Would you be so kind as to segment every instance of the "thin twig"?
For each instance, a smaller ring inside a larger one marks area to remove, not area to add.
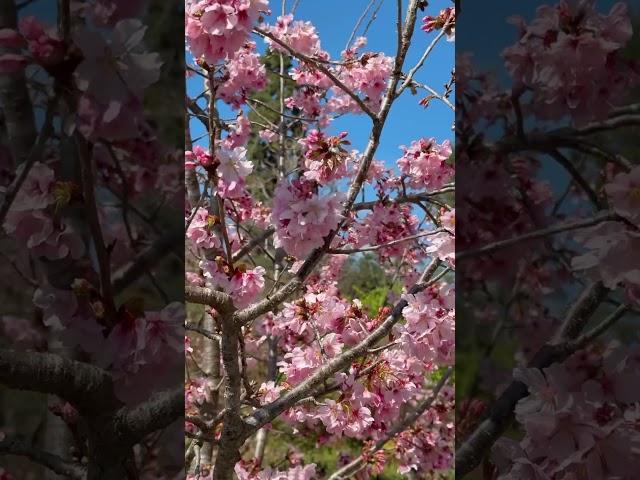
[[[53,119],[55,112],[55,107],[57,103],[57,97],[53,97],[50,101],[46,108],[45,119],[42,128],[34,145],[26,160],[21,167],[21,172],[7,192],[4,197],[2,207],[0,207],[0,227],[2,226],[7,215],[13,203],[29,174],[34,164],[42,158],[45,145],[53,132]]]
[[[366,113],[371,119],[376,119],[376,115],[364,102],[359,96],[350,89],[340,80],[326,67],[318,60],[301,53],[295,50],[284,42],[268,32],[259,28],[254,28],[254,31],[263,37],[268,38],[287,50],[288,53],[302,61],[312,65],[329,78],[334,84],[355,101],[365,114]]]
[[[456,258],[457,260],[476,257],[493,253],[497,251],[526,241],[538,239],[563,232],[586,228],[610,221],[622,221],[621,217],[612,212],[605,212],[596,215],[592,218],[564,223],[535,231],[519,236],[494,242],[474,250],[470,250],[457,253]]]
[[[334,254],[346,255],[350,254],[363,252],[376,251],[380,249],[417,239],[446,232],[452,235],[451,231],[441,228],[435,230],[422,232],[418,234],[403,238],[394,240],[387,243],[378,245],[358,248],[346,249],[330,249],[327,253]]]

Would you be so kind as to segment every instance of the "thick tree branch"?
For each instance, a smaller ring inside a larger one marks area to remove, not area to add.
[[[155,394],[147,401],[133,408],[125,407],[115,414],[115,428],[123,442],[131,446],[137,443],[149,434],[164,428],[170,425],[184,415],[184,386],[174,390]]]
[[[38,464],[44,466],[56,474],[61,475],[74,480],[84,480],[86,477],[86,469],[80,464],[65,460],[53,454],[39,450],[33,446],[17,440],[5,440],[0,442],[0,456],[5,455],[13,455],[25,457]]]
[[[234,310],[232,299],[228,294],[207,288],[194,286],[185,286],[185,300],[190,303],[212,306],[220,313],[228,313]]]
[[[57,355],[46,353],[26,352],[4,349],[0,349],[0,383],[10,388],[52,394],[56,395],[68,401],[81,411],[88,414],[103,413],[107,410],[115,408],[119,403],[113,394],[111,376],[106,372],[94,366],[84,363],[67,359]]]
[[[230,315],[223,315],[221,319],[222,325],[221,351],[224,370],[225,388],[224,392],[225,408],[223,428],[219,442],[219,448],[213,472],[213,480],[232,480],[234,467],[241,457],[239,451],[246,438],[246,430],[240,414],[240,410],[242,402],[241,393],[242,377],[239,364],[239,337],[241,329]]]

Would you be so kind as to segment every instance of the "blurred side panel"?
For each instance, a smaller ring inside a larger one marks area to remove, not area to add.
[[[456,479],[636,478],[640,389],[638,333],[640,277],[640,163],[638,159],[640,27],[639,2],[585,1],[499,1],[488,2],[460,1],[457,26],[456,99],[457,221],[456,232],[457,364]]]
[[[30,1],[0,1],[0,334],[0,479],[78,478],[101,479],[183,479],[184,269],[184,119],[181,113],[184,102],[184,16],[182,3],[138,0]]]

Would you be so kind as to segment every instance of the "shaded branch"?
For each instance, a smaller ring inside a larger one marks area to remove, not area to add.
[[[473,250],[464,251],[456,254],[456,259],[458,260],[476,257],[494,252],[526,241],[538,239],[555,234],[568,231],[591,227],[607,221],[622,221],[622,218],[613,212],[602,212],[588,219],[568,222],[531,232],[520,236],[494,242]]]
[[[135,259],[115,272],[112,276],[113,293],[117,295],[152,268],[165,257],[171,253],[173,247],[178,243],[183,241],[183,234],[175,229],[170,229],[167,233],[156,240],[147,248],[136,254]]]
[[[375,120],[377,115],[369,108],[359,96],[350,89],[340,80],[325,66],[319,61],[302,53],[295,50],[284,42],[268,32],[259,28],[254,28],[254,31],[263,37],[268,38],[282,47],[291,55],[302,61],[313,65],[318,70],[328,77],[333,83],[356,102],[363,112],[367,114],[371,118]]]
[[[132,408],[122,408],[115,416],[115,427],[121,439],[126,443],[130,445],[137,443],[149,434],[167,427],[184,415],[184,386],[173,390],[155,394],[147,401]]]
[[[571,176],[573,179],[581,188],[585,193],[591,202],[597,209],[601,209],[604,207],[597,194],[585,178],[574,164],[557,150],[553,150],[548,152]]]
[[[57,355],[48,353],[26,352],[4,349],[0,349],[0,383],[10,388],[56,395],[68,401],[81,411],[89,414],[103,412],[119,405],[113,394],[111,376],[106,372],[96,367],[86,363],[70,360]]]
[[[105,309],[105,315],[111,324],[115,323],[116,311],[111,276],[111,252],[105,243],[102,227],[100,221],[96,196],[96,185],[93,156],[88,143],[80,133],[76,132],[74,136],[81,168],[82,192],[86,218],[96,252],[99,266],[98,271],[100,278],[101,294]]]
[[[38,449],[19,440],[5,440],[0,442],[0,456],[5,455],[13,455],[25,457],[36,463],[45,467],[57,474],[76,480],[84,480],[86,477],[86,469],[78,463],[65,460],[58,456]]]
[[[53,133],[53,121],[55,105],[57,104],[57,98],[53,98],[49,103],[46,110],[44,123],[35,143],[22,166],[20,173],[8,190],[4,197],[2,205],[0,208],[0,227],[2,226],[7,215],[15,199],[28,176],[31,169],[36,162],[42,159],[44,148],[46,143]]]

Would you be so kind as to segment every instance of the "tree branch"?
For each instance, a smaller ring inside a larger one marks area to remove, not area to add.
[[[394,71],[382,103],[379,114],[373,117],[373,126],[356,175],[348,191],[341,214],[342,220],[336,228],[326,238],[323,246],[312,251],[298,271],[295,277],[282,287],[273,295],[249,307],[238,312],[234,316],[236,322],[242,325],[256,318],[260,315],[269,312],[301,287],[305,279],[312,271],[329,249],[332,241],[348,218],[360,190],[364,182],[372,160],[377,150],[384,125],[395,98],[395,90],[398,84],[415,26],[418,4],[418,0],[411,0],[408,10],[407,17],[400,47],[394,63]]]
[[[0,383],[10,388],[32,391],[56,395],[68,401],[81,411],[89,414],[102,413],[119,405],[113,393],[111,376],[106,372],[94,366],[84,363],[67,359],[57,355],[46,353],[26,352],[4,349],[0,349]]]
[[[10,146],[14,164],[18,165],[24,162],[33,146],[37,133],[33,108],[24,71],[0,74],[0,108],[4,116],[7,133],[7,139]],[[15,1],[0,1],[0,28],[17,29],[17,10]],[[14,48],[0,45],[0,54],[9,53],[20,53]]]
[[[7,215],[15,199],[28,176],[31,169],[36,162],[42,158],[45,145],[47,141],[53,133],[53,121],[55,105],[57,104],[57,98],[53,98],[49,103],[46,110],[44,123],[35,143],[32,147],[26,159],[22,165],[22,169],[19,175],[10,187],[4,197],[2,206],[0,208],[0,227],[2,226]]]
[[[418,71],[424,64],[426,60],[433,50],[439,41],[446,33],[448,27],[453,20],[453,16],[451,16],[434,39],[432,41],[425,51],[422,56],[417,63],[408,73],[403,83],[397,93],[398,96],[402,94],[407,87],[411,84],[415,75]]]
[[[133,408],[126,407],[117,412],[114,419],[116,431],[125,443],[132,446],[149,434],[164,428],[170,425],[184,415],[184,386],[174,390],[155,394],[147,401]]]
[[[494,252],[526,241],[538,239],[555,234],[563,232],[586,228],[608,221],[622,221],[622,218],[613,212],[602,212],[588,219],[569,222],[534,231],[520,236],[494,242],[473,250],[464,251],[456,254],[456,260],[471,258],[489,254]]]
[[[268,38],[282,47],[293,56],[304,62],[311,64],[325,75],[339,88],[353,99],[358,105],[372,120],[376,120],[376,115],[364,102],[359,96],[350,89],[340,80],[325,66],[322,63],[315,59],[295,50],[284,42],[268,32],[259,28],[254,28],[254,31],[263,37]]]
[[[183,234],[175,229],[171,229],[168,233],[158,238],[148,247],[144,250],[138,253],[132,261],[115,272],[112,276],[113,293],[117,295],[152,268],[167,255],[171,253],[172,249],[177,243],[182,242]]]
[[[388,334],[396,323],[402,318],[402,312],[409,302],[403,299],[395,305],[390,315],[366,338],[351,349],[332,359],[318,369],[306,379],[291,390],[281,396],[273,402],[257,410],[245,420],[250,432],[254,431],[271,421],[303,398],[307,397],[312,390],[333,374],[347,367],[359,357],[366,353],[374,345]],[[435,272],[439,264],[439,260],[434,260],[427,268],[417,283],[409,290],[408,294],[414,294],[423,290],[436,280],[427,281]]]
[[[111,276],[111,256],[110,249],[105,245],[103,232],[99,217],[97,201],[95,194],[96,186],[94,171],[94,163],[88,141],[77,131],[74,136],[81,169],[82,191],[86,217],[93,241],[99,266],[99,271],[102,299],[105,309],[105,315],[112,326],[116,321],[116,311]]]
[[[375,251],[387,247],[432,235],[445,232],[453,235],[450,231],[442,228],[434,230],[422,232],[418,234],[403,238],[394,240],[387,243],[367,247],[347,249],[331,249],[327,252],[330,254],[336,254],[345,255],[362,252]]]
[[[68,461],[56,455],[43,451],[37,449],[19,440],[8,440],[0,441],[0,456],[5,455],[11,455],[22,456],[28,458],[32,461],[45,467],[57,474],[76,480],[84,480],[86,477],[86,469],[78,463]]]
[[[185,300],[190,303],[212,306],[220,313],[231,313],[234,309],[232,299],[228,294],[207,288],[194,286],[185,286]]]
[[[275,233],[275,227],[271,226],[264,230],[261,235],[253,239],[234,254],[232,258],[234,263],[241,259],[246,255],[250,253],[267,239]]]

